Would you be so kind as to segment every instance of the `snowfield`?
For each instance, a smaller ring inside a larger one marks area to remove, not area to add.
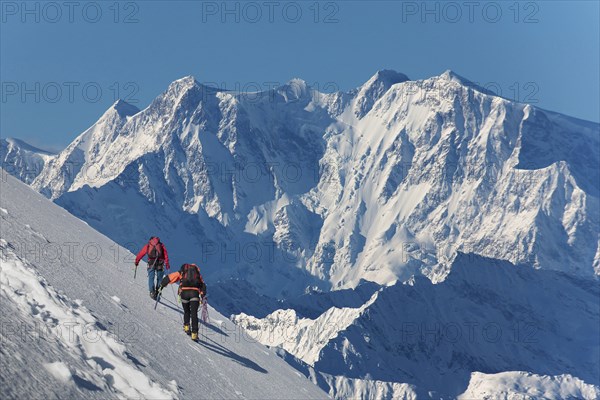
[[[168,288],[157,312],[153,310],[154,302],[148,297],[143,266],[138,272],[138,279],[134,282],[130,253],[1,170],[3,176],[0,195],[2,203],[0,248],[2,252],[0,278],[2,333],[1,339],[0,392],[1,398],[136,398],[163,399],[180,398],[271,399],[327,398],[326,394],[296,372],[272,351],[253,341],[241,330],[211,308],[212,324],[201,327],[199,345],[182,332],[182,315],[174,293]]]
[[[4,239],[0,239],[0,248],[3,253],[3,264],[0,279],[2,286],[2,295],[10,301],[17,314],[22,313],[15,319],[31,322],[38,327],[42,326],[48,330],[16,330],[7,335],[6,340],[17,339],[14,344],[18,345],[18,339],[32,338],[36,334],[41,334],[37,341],[56,339],[60,354],[54,354],[56,361],[43,363],[44,368],[61,384],[56,394],[57,398],[64,393],[63,385],[73,390],[80,388],[92,389],[104,392],[113,392],[127,398],[177,398],[177,391],[167,390],[152,382],[137,368],[128,354],[125,346],[117,341],[104,330],[98,328],[101,324],[86,308],[81,306],[81,301],[73,301],[59,294],[31,267],[26,267],[10,248]],[[28,392],[20,388],[15,388],[15,397]],[[19,327],[7,319],[5,329]],[[6,377],[12,366],[7,363],[3,371]],[[20,355],[26,360],[30,356],[26,353]],[[9,391],[11,386],[8,381],[4,383]],[[30,373],[35,377],[35,371],[26,371]],[[9,359],[10,353],[6,353],[5,357]],[[38,321],[27,321],[33,318]],[[18,347],[12,350],[18,352]]]

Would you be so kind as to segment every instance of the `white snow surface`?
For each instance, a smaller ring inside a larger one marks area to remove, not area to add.
[[[81,371],[76,370],[75,376],[90,376],[92,385],[127,398],[175,398],[176,394],[162,388],[149,380],[126,355],[126,347],[98,328],[98,322],[89,311],[76,302],[59,295],[32,267],[26,267],[10,248],[4,239],[0,239],[0,244],[3,254],[2,274],[0,276],[3,297],[15,303],[25,318],[30,317],[37,318],[48,330],[48,334],[57,339],[57,344],[74,358],[87,361],[88,367]],[[65,363],[58,361],[44,365],[62,383],[73,380],[73,374]]]
[[[325,394],[304,377],[299,375],[273,352],[252,340],[238,328],[211,308],[211,316],[219,325],[200,325],[200,343],[192,343],[182,329],[182,315],[173,291],[168,288],[156,311],[152,300],[148,296],[144,270],[138,271],[138,278],[134,282],[130,253],[20,182],[2,172],[0,196],[2,206],[0,247],[1,251],[0,291],[2,332],[0,351],[0,394],[2,398],[142,398],[157,399],[180,398],[295,398],[328,398]]]
[[[519,371],[511,371],[494,374],[473,373],[467,392],[459,396],[459,400],[470,400],[474,399],[489,400],[523,400],[546,399],[550,400],[573,399],[594,400],[600,398],[600,388],[586,383],[579,379],[567,374],[556,376],[545,376]]]
[[[46,368],[55,378],[63,383],[69,383],[72,379],[72,375],[70,370],[68,366],[62,362],[58,361],[56,362],[44,364],[44,368]]]

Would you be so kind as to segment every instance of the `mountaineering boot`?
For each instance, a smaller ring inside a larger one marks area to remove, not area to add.
[[[151,299],[156,300],[156,293],[153,289],[152,291],[151,289],[150,294]]]
[[[186,323],[183,327],[184,332],[188,335],[191,335],[190,326],[187,324]]]
[[[191,334],[191,338],[192,340],[197,342],[198,340],[198,333],[196,332],[192,332]]]

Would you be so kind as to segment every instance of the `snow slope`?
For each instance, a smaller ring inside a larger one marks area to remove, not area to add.
[[[32,146],[18,139],[10,138],[5,139],[0,139],[0,161],[4,170],[9,173],[28,184],[32,182],[42,171],[46,163],[54,158],[55,154]]]
[[[32,186],[126,248],[157,232],[168,238],[177,262],[192,258],[208,266],[206,274],[214,280],[242,279],[258,293],[279,298],[300,295],[308,288],[329,289],[352,288],[364,279],[388,285],[418,273],[442,281],[458,251],[592,277],[600,273],[599,231],[600,125],[502,99],[449,71],[429,79],[414,81],[395,71],[379,71],[361,87],[348,92],[322,94],[298,78],[272,90],[250,95],[205,87],[189,76],[176,81],[141,112],[121,101],[47,165]]]
[[[143,268],[139,271],[137,280],[133,280],[130,253],[1,170],[1,251],[0,289],[2,329],[0,392],[3,398],[105,398],[110,397],[133,398],[327,398],[324,393],[281,360],[274,351],[252,341],[241,330],[211,308],[211,325],[201,327],[199,344],[193,343],[182,331],[181,313],[173,292],[169,288],[156,312],[148,296]]]
[[[108,335],[108,331],[99,328],[103,325],[78,301],[73,301],[63,295],[58,294],[32,266],[26,266],[12,250],[4,239],[0,239],[0,246],[4,256],[1,276],[3,303],[3,347],[2,384],[4,395],[13,398],[29,395],[40,395],[50,392],[57,398],[67,394],[80,396],[89,395],[93,397],[106,396],[107,392],[127,397],[164,398],[177,398],[176,383],[166,388],[152,382],[136,367],[131,355],[127,353],[127,347]],[[13,383],[10,375],[24,377],[33,383],[25,389]],[[29,348],[27,352],[19,350],[19,340],[25,340]],[[36,364],[44,367],[40,372],[32,368]],[[56,341],[55,346],[48,344],[48,339]],[[57,385],[48,385],[49,380]]]

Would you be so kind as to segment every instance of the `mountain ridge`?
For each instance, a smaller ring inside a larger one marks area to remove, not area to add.
[[[361,307],[332,307],[315,318],[299,317],[293,309],[280,309],[260,319],[241,313],[231,318],[263,344],[277,347],[299,360],[295,367],[331,394],[366,378],[378,387],[370,389],[371,393],[385,387],[396,396],[414,395],[419,398],[429,398],[432,392],[441,398],[459,396],[470,387],[477,386],[478,373],[493,374],[510,371],[525,371],[559,382],[561,374],[569,374],[590,390],[588,399],[600,390],[598,355],[600,348],[595,340],[599,335],[600,308],[594,302],[600,294],[597,282],[575,277],[558,271],[536,271],[530,267],[458,252],[446,281],[433,285],[427,278],[416,276],[412,281],[381,288]],[[353,394],[363,390],[358,386]]]
[[[165,220],[184,217],[189,236],[198,235],[200,242],[185,244],[201,248],[225,240],[234,241],[235,249],[218,249],[219,253],[251,246],[273,246],[277,257],[289,259],[276,268],[283,281],[288,273],[305,277],[297,281],[323,289],[353,287],[363,278],[386,285],[422,272],[436,281],[443,279],[457,250],[472,251],[479,254],[592,276],[600,272],[598,245],[593,239],[593,232],[598,230],[597,202],[598,126],[483,93],[471,82],[450,71],[425,80],[411,81],[400,72],[381,70],[354,91],[324,94],[294,80],[258,98],[209,88],[190,76],[175,81],[145,109],[112,119],[105,115],[51,162],[33,182],[33,187],[86,219],[86,197],[112,198],[114,191],[136,191],[140,208]],[[274,258],[263,248],[258,258],[246,257],[234,272],[223,254],[203,259],[216,268],[215,278],[242,277],[265,290],[264,279],[250,277],[258,268],[274,268]],[[146,236],[170,224],[112,233],[110,226],[123,226],[122,221],[107,221],[105,227],[91,217],[89,222],[124,245],[131,237]],[[563,255],[556,259],[553,248],[561,248]],[[293,290],[298,295],[305,289],[298,286]],[[182,245],[177,250],[187,254]]]

